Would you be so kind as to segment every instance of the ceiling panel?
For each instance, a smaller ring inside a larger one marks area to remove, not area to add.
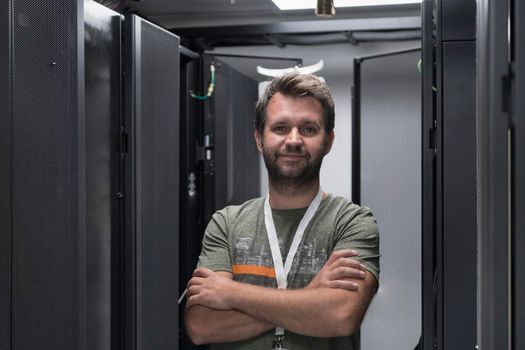
[[[280,11],[271,0],[147,0],[140,1],[131,0],[105,0],[112,3],[111,7],[120,12],[127,12],[132,11],[168,29],[241,25],[275,23],[283,21],[308,20],[329,21],[335,19],[393,17],[420,16],[420,4],[366,7],[340,8],[336,10],[336,16],[330,19],[316,17],[313,10]]]

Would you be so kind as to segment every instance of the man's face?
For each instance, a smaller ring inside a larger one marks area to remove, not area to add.
[[[333,131],[327,135],[324,126],[323,110],[319,101],[311,97],[290,97],[277,92],[271,99],[268,105],[263,135],[255,130],[255,136],[259,152],[263,155],[270,179],[277,182],[292,182],[298,184],[309,182],[318,176],[323,157],[330,151],[334,136]]]

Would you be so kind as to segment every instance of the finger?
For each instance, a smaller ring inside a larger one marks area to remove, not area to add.
[[[356,291],[359,289],[359,285],[356,283],[351,281],[343,280],[336,280],[330,282],[330,287],[336,289],[343,289],[351,291]]]
[[[207,268],[199,268],[193,271],[193,277],[209,277],[212,273],[213,275],[213,271]]]
[[[342,266],[333,270],[330,274],[330,279],[333,280],[337,280],[343,278],[365,279],[365,272],[361,270],[353,268]]]
[[[191,287],[192,286],[199,285],[203,284],[205,279],[201,277],[192,277],[188,283],[187,288]]]
[[[201,289],[201,287],[197,286],[192,286],[188,288],[187,295],[188,297],[196,295],[200,293]]]
[[[326,264],[330,264],[341,258],[349,257],[353,257],[358,255],[357,251],[353,249],[341,249],[343,250],[338,250],[333,252]]]
[[[358,260],[346,257],[341,257],[343,258],[340,258],[331,265],[331,268],[334,269],[341,266],[357,269],[364,271],[366,270],[366,267],[359,261]]]
[[[189,296],[186,302],[186,307],[190,307],[196,305],[198,305],[198,301],[197,296],[191,296],[190,298]]]

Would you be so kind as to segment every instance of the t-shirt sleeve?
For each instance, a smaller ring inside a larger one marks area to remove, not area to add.
[[[198,261],[197,267],[205,267],[215,271],[225,271],[232,272],[232,266],[229,247],[226,216],[224,210],[215,213],[209,223],[204,234],[201,251]]]
[[[371,210],[365,207],[360,207],[354,204],[352,204],[343,209],[336,224],[337,240],[333,251],[350,248],[358,251],[358,256],[354,258],[360,261],[376,278],[379,283],[379,277],[380,267],[379,262],[380,258],[379,245],[379,232],[377,224]]]

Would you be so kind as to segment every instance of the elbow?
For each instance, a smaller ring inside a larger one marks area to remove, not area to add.
[[[357,332],[359,329],[363,318],[355,312],[348,310],[342,310],[338,316],[337,324],[334,329],[337,337],[350,336]]]
[[[186,331],[188,335],[189,338],[194,345],[201,345],[205,344],[205,337],[204,335],[198,327],[190,322],[186,322]]]
[[[186,332],[189,338],[193,344],[198,345],[202,345],[207,343],[207,336],[205,333],[205,327],[203,327],[187,312],[186,315],[185,326],[186,324]]]

